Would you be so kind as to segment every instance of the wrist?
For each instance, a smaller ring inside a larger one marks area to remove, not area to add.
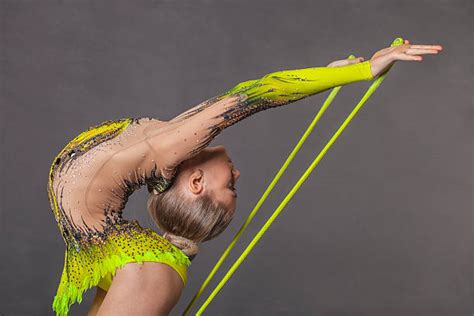
[[[373,80],[375,76],[374,68],[373,65],[372,60],[370,60],[360,63],[362,64],[366,67],[364,67],[366,70],[366,80]]]

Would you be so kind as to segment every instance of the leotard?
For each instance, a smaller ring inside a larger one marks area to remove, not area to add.
[[[259,79],[242,82],[225,92],[199,104],[169,121],[147,118],[128,118],[107,121],[86,130],[69,142],[54,159],[50,169],[47,191],[53,214],[66,245],[63,271],[57,292],[52,306],[57,315],[67,315],[71,305],[76,302],[81,302],[83,292],[95,285],[107,289],[116,270],[127,263],[148,261],[165,263],[176,270],[185,285],[187,280],[186,272],[191,262],[183,252],[153,230],[142,228],[136,220],[125,220],[121,214],[129,197],[138,187],[147,184],[160,193],[171,185],[177,166],[183,161],[191,157],[207,146],[212,139],[224,129],[249,116],[264,109],[280,106],[335,87],[358,81],[374,79],[368,62],[336,67],[319,67],[279,71],[268,74]]]

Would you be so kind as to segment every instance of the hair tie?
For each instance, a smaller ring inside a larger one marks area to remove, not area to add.
[[[178,236],[168,232],[165,232],[162,237],[168,240],[174,245],[178,248],[189,257],[193,257],[197,254],[199,249],[198,244],[198,243],[182,236]]]

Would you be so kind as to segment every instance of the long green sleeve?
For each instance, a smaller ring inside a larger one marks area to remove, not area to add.
[[[324,91],[333,87],[339,86],[363,80],[372,80],[373,76],[371,70],[369,61],[340,67],[319,67],[277,71],[266,75],[260,79],[247,81],[240,83],[225,93],[227,95],[238,93],[243,93],[249,96],[249,101],[261,98],[265,98],[270,102],[274,102],[280,105],[295,101],[314,94]]]

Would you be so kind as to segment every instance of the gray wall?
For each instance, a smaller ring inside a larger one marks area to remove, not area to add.
[[[398,63],[378,90],[208,309],[206,315],[445,315],[472,315],[472,92],[472,1],[255,1],[2,1],[1,8],[1,215],[0,315],[52,315],[50,307],[62,268],[64,246],[49,207],[46,190],[48,170],[57,152],[73,137],[90,126],[109,119],[148,116],[166,119],[247,79],[253,79],[276,70],[321,66],[352,53],[370,58],[375,51],[386,46],[398,35],[420,44],[441,44],[446,48],[440,56],[428,56],[423,63]],[[189,270],[189,282],[173,314],[178,316],[197,289],[327,95],[328,91],[284,107],[259,113],[226,130],[212,144],[226,144],[242,174],[239,189],[238,215],[222,236],[205,244]],[[345,87],[286,175],[233,252],[225,268],[234,260],[370,84],[365,82]],[[152,226],[145,207],[146,189],[134,193],[126,209],[126,218],[138,218],[145,225]],[[89,291],[83,304],[74,306],[71,315],[84,315],[95,291]]]

